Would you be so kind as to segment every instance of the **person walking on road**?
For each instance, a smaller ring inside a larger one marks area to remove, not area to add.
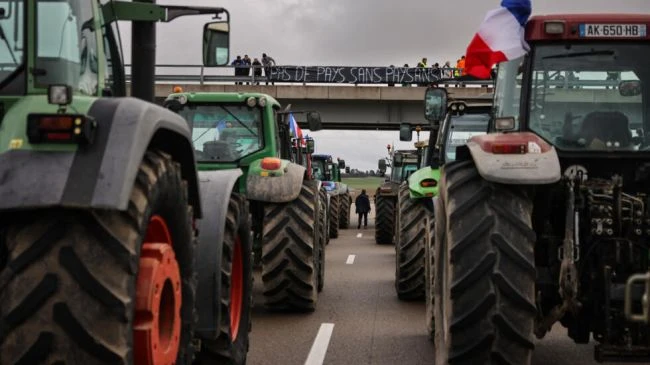
[[[371,210],[370,206],[370,202],[365,189],[363,189],[360,195],[355,199],[356,212],[358,215],[358,229],[361,229],[362,218],[364,222],[364,228],[368,227],[367,226],[367,218],[368,214]]]

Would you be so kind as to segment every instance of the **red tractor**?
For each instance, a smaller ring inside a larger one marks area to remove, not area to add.
[[[494,108],[489,134],[475,137],[457,149],[457,161],[444,165],[439,183],[440,193],[435,202],[435,243],[428,248],[427,290],[432,293],[427,320],[433,325],[437,364],[530,364],[534,345],[533,335],[542,338],[557,321],[567,329],[568,336],[581,345],[594,339],[596,361],[650,361],[650,326],[628,320],[625,305],[626,284],[632,275],[649,271],[650,263],[650,45],[650,15],[627,14],[621,15],[557,15],[532,17],[526,26],[525,39],[531,50],[523,57],[498,64]],[[427,120],[440,120],[447,106],[445,89],[429,88],[425,99]],[[630,281],[628,313],[643,313],[644,281]]]

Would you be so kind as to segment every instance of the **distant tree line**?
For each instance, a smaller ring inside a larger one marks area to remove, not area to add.
[[[363,171],[358,169],[349,169],[349,172],[345,171],[347,172],[345,176],[348,177],[373,177],[378,176],[375,170],[367,170]]]

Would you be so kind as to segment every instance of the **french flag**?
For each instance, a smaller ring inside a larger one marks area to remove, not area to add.
[[[529,51],[529,47],[524,38],[525,26],[532,11],[530,0],[502,0],[500,8],[492,10],[487,14],[477,33],[469,45],[466,52],[465,69],[467,74],[482,79],[490,79],[492,67],[497,63],[515,59],[524,55]]]
[[[301,139],[301,144],[302,146],[306,146],[305,141],[304,143],[302,131],[294,117],[292,113],[290,113],[289,116],[289,124],[290,130],[294,138]]]

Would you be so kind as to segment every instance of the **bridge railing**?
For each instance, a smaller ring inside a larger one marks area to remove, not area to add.
[[[451,68],[441,69],[423,68],[326,66],[273,66],[266,69],[262,66],[236,66],[206,67],[194,64],[157,64],[155,73],[156,83],[222,84],[227,83],[269,84],[273,83],[303,85],[322,84],[344,86],[383,85],[392,86],[424,86],[439,82],[443,85],[460,87],[471,86],[481,86],[485,87],[492,84],[494,80],[460,80],[452,79],[461,73],[461,69]],[[126,64],[126,80],[131,81],[131,65]],[[248,74],[236,75],[237,71],[247,70]]]

